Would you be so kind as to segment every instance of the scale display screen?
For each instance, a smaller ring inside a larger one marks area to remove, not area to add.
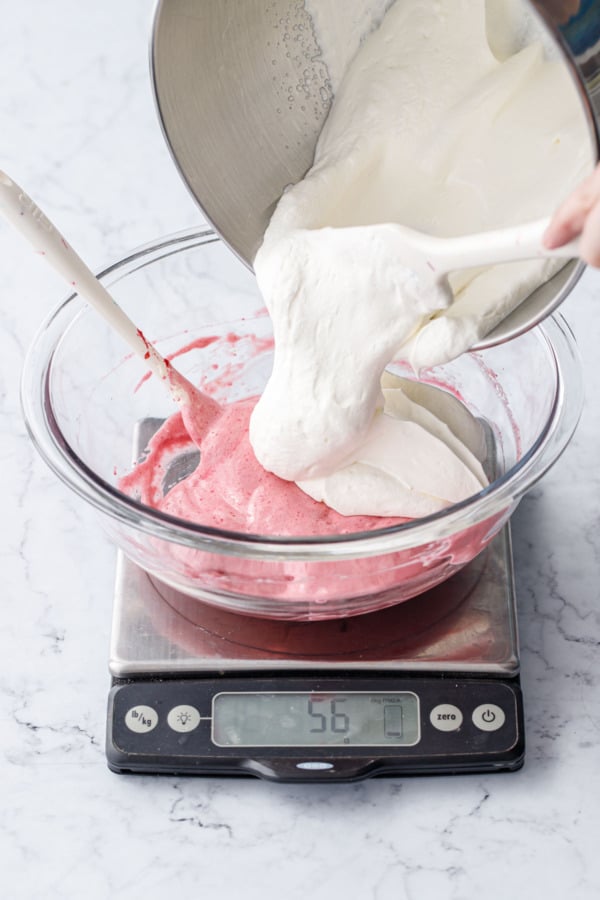
[[[222,692],[213,697],[212,740],[219,747],[305,747],[342,746],[360,747],[383,746],[414,746],[420,739],[419,700],[413,692],[384,692],[378,693],[356,692],[293,693],[289,692]]]

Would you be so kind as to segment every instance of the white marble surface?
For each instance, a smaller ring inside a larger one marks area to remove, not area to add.
[[[588,900],[600,892],[600,576],[599,361],[600,329],[600,274],[589,272],[563,308],[580,341],[588,397],[580,429],[561,461],[523,501],[513,520],[528,742],[525,769],[509,775],[384,780],[337,786],[285,786],[250,780],[119,777],[106,770],[103,748],[114,550],[101,535],[94,516],[46,470],[28,441],[18,405],[19,372],[27,345],[46,311],[64,295],[62,284],[0,224],[1,319],[0,334],[0,472],[4,514],[0,523],[2,617],[0,631],[0,880],[6,898],[194,898],[215,893],[228,898],[371,898],[381,900],[523,896]],[[139,0],[82,3],[75,0],[0,2],[0,165],[36,197],[84,257],[98,268],[139,244],[201,221],[163,146],[151,99],[147,62],[150,4]]]

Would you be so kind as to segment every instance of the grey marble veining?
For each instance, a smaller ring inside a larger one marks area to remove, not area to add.
[[[19,410],[18,382],[25,351],[40,320],[65,293],[60,282],[0,223],[0,473],[4,514],[0,521],[2,612],[0,631],[0,874],[2,897],[46,900],[220,896],[247,900],[351,897],[368,900],[505,898],[510,896],[596,898],[600,890],[600,472],[598,457],[600,433],[600,273],[588,271],[563,309],[580,342],[588,398],[578,433],[559,463],[522,501],[513,522],[528,743],[525,769],[510,775],[376,781],[336,786],[290,786],[243,780],[117,777],[106,770],[103,749],[114,553],[93,516],[41,463],[28,440]],[[152,238],[202,221],[179,179],[163,142],[152,105],[147,64],[150,7],[142,0],[85,4],[73,0],[35,1],[19,4],[0,1],[0,164],[38,200],[85,258],[97,268]]]

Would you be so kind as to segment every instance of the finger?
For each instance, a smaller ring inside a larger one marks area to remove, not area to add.
[[[557,24],[564,24],[574,15],[578,12],[580,4],[579,0],[534,0],[535,5],[553,21]]]
[[[583,225],[584,219],[577,216],[571,216],[565,213],[563,218],[559,220],[553,219],[543,236],[543,246],[549,250],[552,250],[560,247],[574,239],[581,233]]]
[[[589,212],[584,225],[581,237],[580,246],[580,255],[583,260],[594,267],[600,267],[600,201],[598,201]]]
[[[584,189],[580,188],[564,201],[555,213],[543,237],[543,243],[549,250],[559,247],[581,234],[589,207],[586,201],[587,195]]]
[[[576,237],[582,232],[588,213],[600,199],[600,166],[576,188],[559,207],[555,213],[543,239],[544,244],[549,250],[560,246]]]

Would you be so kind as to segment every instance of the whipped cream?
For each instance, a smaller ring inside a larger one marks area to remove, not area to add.
[[[400,387],[383,388],[384,412],[377,414],[365,440],[353,456],[354,461],[326,477],[297,482],[299,487],[315,500],[322,501],[342,515],[354,515],[357,506],[364,510],[364,515],[395,516],[401,508],[404,516],[413,518],[429,515],[478,492],[489,483],[480,461],[449,427],[428,409],[408,398]]]
[[[425,515],[476,491],[482,482],[462,452],[410,406],[394,401],[380,386],[381,373],[393,358],[404,358],[417,371],[454,359],[482,337],[563,264],[554,260],[520,262],[450,274],[452,293],[424,290],[413,273],[399,262],[399,223],[439,236],[453,236],[517,224],[548,215],[569,190],[593,167],[593,154],[583,112],[565,65],[547,55],[541,42],[523,43],[528,26],[511,42],[510,16],[504,33],[498,32],[498,4],[492,4],[497,41],[489,43],[490,22],[484,0],[440,0],[432,5],[405,0],[390,7],[379,27],[364,39],[340,81],[310,169],[303,180],[283,193],[254,262],[258,283],[273,322],[275,342],[274,370],[250,421],[250,440],[261,465],[347,515]],[[514,2],[499,4],[514,15]]]
[[[333,94],[337,93],[347,68],[350,62],[369,33],[381,24],[382,19],[394,0],[354,0],[350,3],[345,0],[304,0],[304,6],[311,18],[316,39],[327,68]]]

